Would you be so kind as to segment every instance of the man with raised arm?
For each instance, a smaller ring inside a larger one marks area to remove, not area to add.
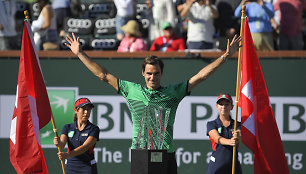
[[[66,39],[67,41],[66,46],[68,46],[71,50],[83,63],[89,70],[101,80],[106,82],[115,88],[115,90],[127,100],[132,117],[133,129],[133,135],[131,149],[135,149],[138,131],[141,123],[142,111],[147,106],[158,106],[170,110],[169,117],[162,149],[167,149],[168,153],[168,160],[169,158],[167,169],[169,174],[177,174],[177,166],[175,156],[175,150],[173,144],[173,127],[177,108],[179,103],[185,96],[190,94],[191,90],[197,86],[200,83],[205,80],[232,55],[238,49],[238,44],[241,39],[240,37],[235,36],[231,42],[228,40],[226,52],[221,56],[201,70],[187,81],[181,83],[169,85],[165,87],[161,86],[160,83],[163,73],[163,69],[164,65],[161,59],[160,59],[155,56],[149,56],[145,58],[142,67],[142,74],[145,80],[146,85],[144,86],[133,82],[129,82],[118,78],[113,75],[104,67],[99,65],[85,54],[81,49],[79,41],[79,37],[76,37],[72,32],[72,37],[68,35]]]

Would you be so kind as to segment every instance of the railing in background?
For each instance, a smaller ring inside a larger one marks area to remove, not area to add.
[[[160,52],[156,51],[156,52],[149,51],[130,53],[119,53],[115,51],[84,51],[88,56],[92,58],[106,58],[110,59],[115,58],[126,58],[130,59],[137,58],[143,58],[150,55],[154,55],[163,58],[196,58],[203,59],[207,58],[209,59],[218,57],[222,55],[224,51],[213,51],[191,52]],[[282,58],[289,58],[302,59],[306,58],[306,51],[301,51],[258,51],[257,53],[259,58],[271,58],[275,59]],[[77,58],[72,52],[68,51],[38,51],[39,58]],[[7,58],[20,58],[20,51],[0,51],[0,59]],[[237,58],[237,52],[232,58]]]

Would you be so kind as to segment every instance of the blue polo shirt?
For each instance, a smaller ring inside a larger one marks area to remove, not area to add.
[[[273,30],[270,20],[274,17],[274,8],[272,3],[268,3],[264,2],[264,6],[262,6],[255,2],[251,2],[246,5],[246,8],[245,12],[249,19],[249,25],[251,33],[257,33],[268,32],[272,32]],[[235,10],[235,17],[241,17],[241,13],[242,7],[240,4]]]
[[[231,174],[232,172],[232,159],[233,147],[228,145],[224,145],[218,144],[211,138],[210,139],[212,143],[212,149],[213,149],[208,168],[207,173],[208,174]],[[218,115],[217,119],[214,120],[207,123],[207,136],[210,131],[214,129],[218,131],[219,135],[227,139],[233,138],[232,137],[232,131],[230,130],[234,129],[234,121],[232,118],[230,124],[228,127],[224,127]],[[241,174],[242,172],[239,160],[238,159],[238,149],[236,152],[236,163],[235,174]],[[241,123],[237,121],[237,129],[241,130]]]
[[[65,125],[62,130],[62,134],[66,135],[68,138],[68,150],[71,151],[80,146],[86,141],[89,136],[95,137],[99,142],[99,135],[100,131],[98,126],[94,125],[88,121],[85,127],[82,131],[79,131],[77,127],[77,122],[75,121],[74,123],[68,124]],[[92,160],[94,160],[94,155],[93,150],[95,145],[89,149],[84,153],[78,156],[72,157],[67,159],[67,164],[74,164],[78,166],[86,165],[90,165]]]

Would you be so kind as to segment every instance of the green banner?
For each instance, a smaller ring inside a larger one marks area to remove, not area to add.
[[[47,90],[50,103],[55,123],[58,133],[59,137],[62,129],[65,124],[67,124],[73,122],[74,112],[73,107],[74,109],[74,105],[76,94],[76,89],[54,88],[48,88],[48,90]],[[49,145],[53,147],[53,145],[54,133],[53,128],[51,120],[47,125],[40,130],[40,134],[41,140],[42,145]]]

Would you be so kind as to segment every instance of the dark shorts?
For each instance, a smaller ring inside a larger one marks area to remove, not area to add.
[[[66,172],[66,174],[95,174],[99,173],[97,171],[97,165],[95,164],[91,164],[93,165],[89,164],[71,163],[67,162],[69,163],[65,164]]]
[[[212,49],[213,47],[213,43],[202,41],[198,41],[200,42],[188,42],[188,49]]]
[[[5,37],[0,37],[0,50],[16,50],[20,49],[20,44],[18,43],[21,43],[20,38],[19,40],[18,36],[7,36]]]

